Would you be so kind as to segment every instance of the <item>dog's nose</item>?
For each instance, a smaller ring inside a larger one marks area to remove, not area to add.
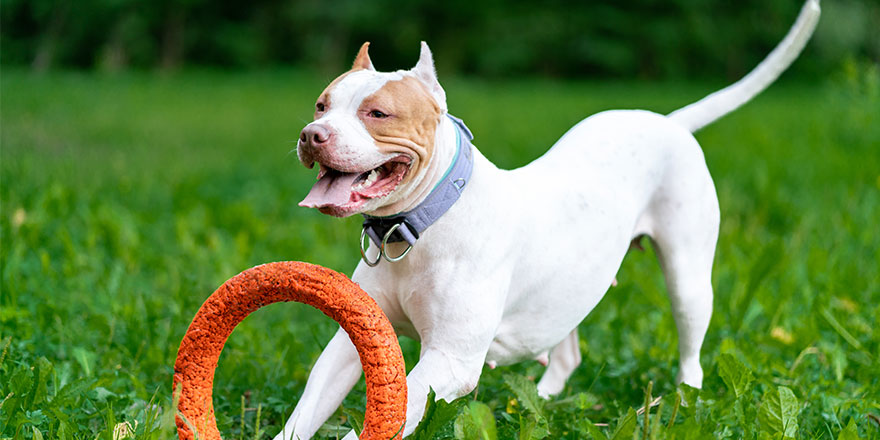
[[[308,145],[314,148],[323,147],[329,144],[332,137],[332,133],[329,128],[321,124],[309,124],[301,131],[300,140],[303,145]]]

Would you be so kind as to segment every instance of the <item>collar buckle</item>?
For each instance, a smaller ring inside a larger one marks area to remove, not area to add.
[[[364,241],[365,238],[368,234],[368,226],[363,227],[360,239],[360,248],[362,260],[370,267],[374,267],[379,264],[382,258],[391,263],[392,263],[402,260],[413,249],[413,243],[408,243],[408,247],[399,255],[395,257],[390,257],[385,250],[390,237],[403,225],[406,229],[405,221],[401,221],[400,223],[396,223],[388,229],[378,246],[378,254],[375,259],[371,261],[367,255],[367,250]]]

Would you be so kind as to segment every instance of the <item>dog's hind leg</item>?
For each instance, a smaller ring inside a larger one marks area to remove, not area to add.
[[[713,294],[711,283],[711,260],[698,260],[676,257],[666,257],[660,244],[661,265],[664,269],[672,309],[679,335],[679,344],[680,364],[676,382],[690,385],[699,389],[702,385],[703,373],[700,364],[700,351],[711,318]]]
[[[711,272],[718,235],[720,216],[716,193],[707,170],[703,167],[701,171],[675,174],[688,174],[687,178],[680,179],[665,186],[663,193],[656,196],[651,211],[652,220],[651,237],[656,245],[657,255],[665,277],[671,305],[679,336],[680,368],[676,380],[698,388],[702,385],[703,374],[700,364],[700,351],[712,314],[713,291],[711,283]]]
[[[560,393],[563,389],[566,382],[576,368],[581,362],[582,359],[579,347],[578,336],[578,330],[576,327],[565,339],[552,349],[549,358],[549,364],[537,387],[539,395],[545,399]]]

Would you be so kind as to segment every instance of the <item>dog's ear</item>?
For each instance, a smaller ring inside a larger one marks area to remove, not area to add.
[[[426,86],[443,111],[446,111],[446,97],[445,92],[439,83],[437,77],[432,54],[426,42],[422,41],[421,44],[420,58],[416,65],[412,70],[413,74]]]
[[[369,57],[368,48],[371,42],[365,42],[361,47],[353,63],[352,70],[369,70],[376,71]]]

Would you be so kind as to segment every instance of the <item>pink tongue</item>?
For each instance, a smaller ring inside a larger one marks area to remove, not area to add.
[[[351,187],[355,180],[360,175],[357,173],[340,173],[331,171],[326,174],[314,184],[308,195],[299,204],[299,206],[308,207],[342,206],[349,202],[351,194]]]

